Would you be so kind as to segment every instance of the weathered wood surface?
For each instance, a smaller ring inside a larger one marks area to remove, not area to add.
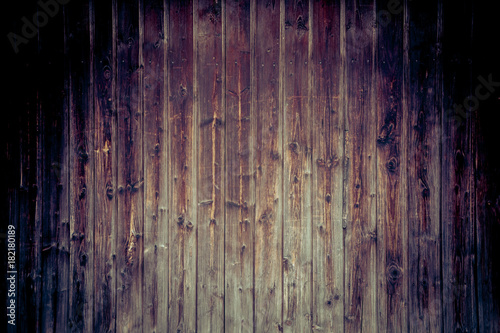
[[[9,223],[17,227],[17,327],[10,327],[3,315],[0,324],[11,332],[170,332],[386,332],[454,331],[497,332],[500,326],[500,294],[496,285],[500,272],[497,259],[500,216],[496,151],[500,80],[497,54],[486,52],[495,32],[493,13],[481,2],[353,0],[268,0],[146,0],[60,1],[40,27],[14,53],[9,38],[5,38],[8,61],[7,114],[1,145],[6,174],[2,177],[4,218],[0,231],[3,236]],[[22,35],[25,19],[48,10],[33,1],[27,5],[9,4],[14,19],[4,28]]]

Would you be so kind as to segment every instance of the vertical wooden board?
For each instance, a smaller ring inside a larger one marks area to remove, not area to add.
[[[471,109],[470,116],[476,127],[473,133],[475,139],[473,143],[474,160],[474,191],[476,195],[474,205],[474,211],[476,235],[477,281],[478,317],[478,332],[500,332],[500,290],[496,281],[500,281],[500,264],[499,259],[500,245],[498,241],[500,234],[500,193],[499,188],[500,164],[496,157],[499,134],[497,125],[500,121],[500,116],[497,111],[500,106],[500,65],[497,60],[499,56],[498,48],[494,50],[490,48],[491,35],[498,30],[495,12],[484,1],[480,1],[474,8],[473,47],[473,81],[471,94],[478,99],[479,103],[475,109]]]
[[[196,190],[196,164],[195,115],[193,106],[194,90],[194,81],[193,72],[194,62],[193,47],[194,43],[193,28],[193,4],[190,0],[186,2],[172,2],[169,7],[168,48],[167,62],[168,68],[168,117],[169,121],[168,136],[170,143],[169,184],[169,208],[169,285],[168,290],[169,300],[168,331],[196,332],[196,257],[197,253],[196,232],[197,221]]]
[[[312,139],[313,143],[312,170],[312,196],[313,214],[312,218],[313,256],[313,289],[312,293],[313,315],[312,327],[314,331],[343,331],[344,319],[344,275],[344,258],[342,221],[343,193],[342,181],[343,183],[344,117],[342,101],[340,98],[342,74],[341,48],[340,1],[313,1],[312,36],[312,64]]]
[[[115,94],[116,82],[115,78],[116,68],[113,29],[113,5],[111,0],[93,2],[93,15],[94,55],[95,59],[93,71],[94,79],[94,101],[95,113],[94,117],[95,129],[94,137],[95,181],[95,207],[94,250],[94,331],[115,331],[116,305],[116,233],[118,220],[116,215],[117,171],[116,141],[117,137],[116,98]]]
[[[159,229],[158,224],[159,205],[161,197],[168,195],[168,188],[160,188],[160,176],[161,164],[165,150],[162,131],[163,123],[163,78],[164,54],[163,50],[164,32],[163,26],[164,20],[163,0],[155,0],[143,2],[143,22],[144,26],[143,59],[144,72],[143,81],[144,135],[144,177],[145,181],[144,190],[144,274],[143,297],[143,331],[154,332],[158,329],[160,321],[167,321],[167,317],[160,317],[157,311],[161,302],[167,302],[166,294],[159,294],[158,284],[164,279],[168,279],[168,262],[158,261],[165,258],[164,255],[158,256]]]
[[[444,331],[477,331],[477,311],[475,277],[475,252],[474,222],[471,216],[472,189],[471,179],[472,171],[471,118],[466,117],[464,102],[471,93],[471,64],[469,60],[471,56],[472,18],[472,3],[465,1],[451,3],[444,1],[442,10],[443,16],[443,78],[442,153],[441,158],[442,200],[441,204],[442,234],[442,262]]]
[[[69,240],[68,207],[68,199],[62,195],[67,194],[68,186],[67,178],[63,178],[63,168],[67,168],[65,161],[66,148],[64,139],[66,130],[65,115],[67,111],[63,92],[65,80],[64,73],[64,24],[62,15],[58,15],[51,18],[51,24],[40,30],[38,38],[38,47],[39,71],[37,80],[41,127],[40,132],[43,138],[41,142],[42,164],[41,176],[42,186],[42,195],[41,199],[42,211],[41,222],[42,226],[41,251],[42,268],[41,283],[41,330],[45,332],[63,332],[67,329],[68,313],[69,254],[67,244]]]
[[[225,76],[224,69],[225,65],[224,38],[224,7],[222,1],[204,0],[199,0],[194,13],[196,46],[195,55],[196,59],[195,72],[195,78],[197,86],[196,110],[197,114],[197,166],[198,170],[197,187],[197,254],[197,330],[203,332],[218,332],[224,330],[224,183],[224,144],[225,131],[224,88]]]
[[[407,3],[406,19],[408,23],[408,60],[409,66],[406,70],[408,77],[405,87],[408,94],[407,150],[408,168],[408,264],[409,289],[408,293],[409,331],[441,331],[442,322],[441,291],[440,200],[440,171],[440,114],[438,106],[439,92],[438,72],[439,68],[438,30],[438,4],[431,1]]]
[[[377,238],[376,213],[376,139],[376,110],[374,88],[374,5],[372,1],[347,1],[345,9],[346,38],[345,89],[345,162],[344,191],[345,201],[343,224],[345,231],[344,247],[345,253],[344,301],[345,307],[345,330],[349,332],[367,331],[377,332],[376,253]]]
[[[16,328],[20,331],[39,332],[39,324],[40,320],[39,305],[41,297],[40,279],[39,275],[41,263],[40,256],[40,233],[36,210],[38,191],[37,181],[38,165],[37,155],[39,150],[38,130],[37,93],[34,77],[36,73],[37,58],[31,56],[37,52],[37,44],[33,41],[25,46],[17,56],[23,67],[17,71],[20,85],[23,80],[30,82],[23,91],[23,98],[19,110],[20,164],[19,218],[20,222],[18,232],[19,252],[19,280],[24,282],[18,285],[18,296],[20,307],[18,308]]]
[[[225,31],[226,45],[226,88],[225,92],[226,100],[226,131],[225,210],[225,245],[224,249],[225,257],[225,330],[232,332],[253,332],[253,263],[254,192],[253,161],[253,139],[251,96],[250,82],[251,78],[250,53],[250,1],[227,1],[225,14],[226,20]]]
[[[117,307],[116,328],[118,332],[133,332],[138,330],[142,327],[143,247],[143,210],[144,188],[143,157],[143,112],[141,103],[140,84],[141,73],[140,62],[140,36],[142,28],[139,21],[139,6],[138,1],[117,1],[117,46],[117,82],[118,140],[117,144],[118,154],[117,168],[118,186],[117,265]]]
[[[378,312],[378,329],[384,331],[404,331],[408,329],[408,311],[407,300],[408,296],[407,241],[407,176],[407,132],[406,128],[407,114],[406,96],[402,89],[405,82],[403,72],[405,65],[404,53],[406,46],[403,39],[405,14],[403,2],[390,6],[383,0],[376,2],[377,43],[376,51],[376,90],[377,130],[378,134],[377,141],[377,262],[378,284],[377,288]]]
[[[305,332],[311,330],[312,280],[312,235],[311,212],[312,156],[312,147],[310,119],[310,104],[309,75],[310,61],[309,46],[310,10],[308,1],[285,1],[284,23],[284,31],[282,37],[284,44],[282,61],[284,61],[283,93],[284,109],[283,118],[283,156],[284,160],[283,179],[283,192],[282,197],[284,201],[283,214],[283,308],[284,332],[296,331]]]
[[[69,322],[68,327],[70,331],[92,331],[93,317],[93,264],[94,188],[93,122],[93,109],[90,102],[91,94],[90,88],[91,82],[91,48],[89,30],[89,9],[87,3],[71,3],[64,11],[67,29],[66,34],[66,45],[68,49],[69,87],[69,97],[70,127],[69,131],[70,141],[70,234],[70,274]]]
[[[253,61],[252,100],[254,101],[256,137],[255,144],[255,201],[254,264],[255,298],[254,332],[277,332],[282,331],[282,187],[282,110],[280,85],[281,81],[280,46],[280,18],[281,10],[279,2],[256,2],[254,9],[255,16],[251,23],[253,30],[251,45],[251,53]]]

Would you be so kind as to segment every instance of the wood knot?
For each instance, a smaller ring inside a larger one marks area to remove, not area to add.
[[[297,20],[297,29],[299,30],[303,30],[308,31],[308,27],[306,25],[307,20],[305,19],[301,16],[299,16]]]
[[[390,136],[392,132],[394,125],[391,123],[387,124],[385,124],[380,131],[377,141],[377,143],[384,145],[388,143],[390,139]]]
[[[111,200],[113,197],[113,188],[111,183],[107,183],[106,188],[106,195],[109,200]]]
[[[399,163],[396,157],[392,157],[387,161],[386,166],[386,167],[390,173],[395,172],[398,167]]]
[[[388,265],[387,270],[387,279],[388,283],[392,286],[396,286],[402,277],[403,273],[401,268],[394,262],[392,262]]]
[[[290,150],[294,151],[293,152],[298,154],[299,144],[296,142],[291,142],[289,145]]]

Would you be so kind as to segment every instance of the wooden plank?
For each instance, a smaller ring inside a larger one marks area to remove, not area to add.
[[[281,36],[284,41],[284,64],[283,89],[284,96],[283,131],[283,157],[284,161],[283,180],[283,192],[282,196],[284,201],[283,214],[283,308],[284,332],[296,331],[305,332],[311,330],[312,294],[312,232],[311,217],[312,153],[311,120],[309,79],[310,57],[310,10],[308,1],[285,1],[284,8],[284,31]]]
[[[441,331],[442,322],[441,289],[440,204],[441,189],[440,168],[440,119],[438,106],[439,90],[438,73],[440,64],[439,60],[439,51],[436,47],[438,41],[438,7],[436,2],[407,2],[406,21],[409,26],[408,35],[409,49],[406,87],[408,94],[408,121],[407,125],[408,159],[408,263],[409,289],[408,293],[409,327],[410,331]]]
[[[477,331],[477,310],[475,278],[474,268],[476,263],[475,256],[474,221],[471,215],[471,205],[473,201],[472,166],[471,118],[464,118],[460,107],[471,93],[471,66],[470,62],[472,49],[471,41],[472,33],[472,4],[467,1],[454,2],[453,4],[444,1],[442,11],[443,47],[442,80],[443,84],[442,149],[441,161],[442,197],[441,205],[442,233],[443,324],[444,331]],[[449,13],[453,6],[453,14]]]
[[[313,5],[312,34],[312,62],[313,66],[311,70],[313,99],[312,103],[312,153],[312,197],[313,213],[312,217],[313,255],[313,311],[312,327],[314,331],[326,332],[343,331],[344,319],[344,256],[342,218],[343,196],[344,122],[344,116],[341,96],[342,86],[341,33],[340,17],[341,13],[340,1],[314,1]]]
[[[377,332],[376,253],[377,236],[376,215],[376,176],[377,172],[376,161],[376,126],[376,113],[374,87],[374,32],[373,23],[375,7],[372,1],[347,1],[345,9],[346,42],[345,85],[345,164],[344,195],[346,199],[343,222],[345,233],[344,243],[345,247],[345,278],[344,282],[345,294],[345,331],[352,332],[364,331]]]
[[[474,47],[473,52],[472,76],[473,80],[471,96],[476,97],[480,104],[475,108],[471,109],[470,117],[475,126],[473,130],[474,175],[475,189],[474,215],[475,219],[477,268],[478,332],[500,332],[500,290],[495,282],[500,280],[500,266],[499,257],[500,245],[498,241],[500,234],[500,208],[498,199],[500,195],[499,187],[500,165],[495,156],[497,152],[499,114],[497,111],[500,106],[500,65],[497,61],[499,55],[497,50],[493,50],[488,47],[488,42],[491,38],[491,32],[495,30],[496,23],[495,12],[486,6],[474,6],[474,12],[473,43]],[[485,85],[484,81],[492,83]]]
[[[232,332],[253,332],[253,254],[254,211],[253,138],[251,96],[250,82],[251,78],[250,51],[250,1],[226,1],[226,8],[225,41],[227,50],[226,57],[226,88],[225,92],[226,104],[226,137],[225,204],[225,237],[226,241],[224,250],[225,256],[225,330]]]
[[[253,63],[252,100],[254,101],[256,137],[255,146],[255,210],[254,263],[255,296],[254,332],[277,332],[282,331],[282,197],[282,119],[282,110],[280,85],[281,81],[280,47],[280,20],[281,10],[279,2],[256,2],[255,7],[255,15],[251,23],[253,30],[251,43]]]
[[[163,43],[165,35],[163,27],[164,19],[163,0],[143,2],[142,14],[144,27],[143,58],[142,62],[144,67],[143,86],[144,120],[144,177],[145,181],[144,196],[144,264],[143,309],[143,331],[153,332],[158,330],[161,320],[166,324],[168,317],[160,317],[158,311],[160,303],[167,304],[168,298],[166,293],[159,294],[159,280],[168,279],[168,262],[163,262],[167,257],[167,251],[162,251],[159,257],[158,252],[158,241],[160,237],[158,231],[166,231],[166,228],[159,228],[158,223],[165,223],[166,219],[158,222],[160,201],[168,194],[168,187],[160,187],[160,173],[162,169],[161,164],[166,162],[163,156],[166,147],[163,140],[163,109],[164,97],[163,79],[164,57]],[[163,330],[167,330],[165,324]]]
[[[31,56],[37,53],[38,43],[31,41],[16,55],[21,67],[17,68],[15,77],[17,84],[11,85],[16,88],[26,82],[32,82],[23,91],[22,99],[8,99],[12,102],[16,101],[20,102],[18,115],[19,127],[20,172],[19,187],[19,215],[20,223],[18,231],[19,253],[19,275],[18,279],[24,283],[18,283],[18,290],[19,308],[16,314],[17,320],[16,328],[20,331],[39,332],[40,317],[39,306],[41,297],[40,276],[41,261],[40,256],[40,231],[37,216],[37,198],[39,191],[38,180],[38,161],[37,156],[39,152],[38,120],[37,87],[34,83],[37,71],[37,65],[38,58]],[[23,7],[23,13],[27,8]],[[21,9],[17,12],[12,12],[19,14]],[[21,25],[16,28],[21,29]]]
[[[142,28],[139,21],[139,6],[138,1],[117,1],[117,46],[117,70],[118,152],[118,194],[117,257],[117,303],[116,328],[118,332],[138,331],[142,326],[142,298],[143,276],[142,272],[144,231],[143,209],[144,187],[143,158],[143,112],[141,103],[140,84],[141,80],[140,57],[140,38]]]
[[[41,172],[42,191],[41,204],[43,205],[41,220],[42,229],[41,248],[42,271],[41,280],[41,330],[45,332],[62,332],[66,330],[69,317],[67,312],[69,299],[69,210],[67,197],[69,184],[66,176],[67,166],[66,160],[67,154],[66,143],[67,117],[67,108],[65,96],[61,93],[64,89],[65,78],[64,45],[64,19],[62,15],[58,15],[51,18],[51,24],[40,30],[38,38],[39,78],[46,83],[38,85],[38,92],[42,138],[41,142],[42,160]]]
[[[168,43],[168,117],[169,121],[168,136],[170,141],[169,194],[169,226],[168,230],[169,240],[169,318],[168,331],[196,332],[196,276],[197,272],[196,259],[197,254],[196,231],[197,226],[196,185],[196,117],[193,106],[194,90],[193,66],[194,67],[193,5],[192,1],[170,3],[169,10]]]
[[[224,7],[222,2],[209,0],[200,0],[195,7],[195,28],[196,48],[195,53],[196,61],[195,74],[197,99],[195,109],[197,113],[197,166],[198,170],[197,187],[197,254],[197,330],[203,332],[218,332],[224,330],[224,204],[224,171],[225,105],[224,84],[225,80],[224,19]]]
[[[93,1],[93,16],[94,54],[95,58],[93,71],[95,86],[94,84],[95,130],[94,137],[95,185],[94,274],[94,314],[94,331],[115,331],[116,305],[116,252],[117,208],[116,204],[117,184],[117,157],[116,153],[117,135],[116,100],[115,90],[116,86],[116,56],[114,48],[115,39],[113,34],[114,30],[113,13],[113,1]]]
[[[93,321],[93,254],[94,198],[93,194],[94,178],[93,134],[92,136],[93,118],[90,87],[91,83],[91,48],[89,30],[89,11],[88,4],[80,3],[71,3],[64,12],[66,21],[66,44],[68,48],[69,68],[69,88],[70,128],[69,132],[70,140],[70,223],[70,285],[71,291],[69,301],[69,330],[86,331],[92,329]]]
[[[404,24],[403,4],[396,6],[390,6],[383,0],[376,2],[377,13],[376,82],[377,129],[378,133],[377,142],[377,259],[378,287],[377,291],[378,331],[404,331],[408,329],[408,271],[407,262],[408,258],[407,219],[407,139],[407,115],[406,94],[402,91],[406,80],[403,74],[406,45],[403,40]]]

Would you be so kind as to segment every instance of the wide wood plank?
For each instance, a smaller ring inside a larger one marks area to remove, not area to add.
[[[405,65],[404,60],[406,45],[404,41],[403,26],[405,16],[403,4],[389,6],[384,0],[376,1],[377,14],[376,79],[377,137],[377,264],[378,286],[377,293],[378,331],[403,331],[408,329],[408,311],[407,302],[408,298],[407,239],[407,141],[407,113],[406,95],[403,90],[405,79],[403,72]]]
[[[432,1],[412,2],[407,4],[406,21],[409,27],[408,34],[408,81],[406,82],[408,110],[407,132],[408,156],[408,265],[409,289],[408,293],[409,331],[441,331],[442,321],[441,279],[440,204],[441,193],[440,146],[441,138],[440,134],[439,85],[439,50],[435,47],[439,41],[438,30],[438,5]]]
[[[143,151],[143,112],[141,103],[140,84],[141,73],[140,64],[140,45],[139,40],[142,28],[139,21],[139,1],[117,1],[117,25],[116,29],[117,39],[117,96],[118,128],[117,138],[118,194],[117,255],[117,291],[116,328],[118,332],[133,332],[142,328],[143,249],[144,233],[143,205],[144,193]]]
[[[281,10],[279,2],[259,2],[255,4],[255,17],[251,23],[253,33],[251,43],[253,63],[252,100],[256,118],[254,122],[256,130],[255,137],[255,216],[254,257],[255,301],[254,332],[277,332],[282,331],[282,209],[282,133],[282,104],[280,100],[281,96],[280,33],[280,20]]]
[[[195,115],[193,107],[194,85],[193,68],[194,64],[193,47],[194,42],[193,29],[193,4],[190,0],[183,3],[171,3],[169,8],[168,47],[168,117],[169,121],[168,136],[170,143],[170,152],[171,159],[169,171],[169,181],[171,185],[169,191],[169,227],[168,231],[169,239],[169,322],[168,327],[169,331],[196,332],[196,257],[197,253],[196,232],[197,221],[196,216],[196,174]]]
[[[251,77],[250,52],[250,1],[227,1],[225,14],[226,22],[225,26],[226,60],[226,88],[225,92],[226,106],[225,187],[225,245],[224,249],[225,257],[225,330],[232,332],[253,332],[254,304],[253,271],[254,263],[253,256],[254,208],[253,143],[254,145],[252,121],[255,116],[252,112],[250,83]]]
[[[313,316],[312,327],[314,331],[343,331],[344,317],[344,288],[343,281],[344,259],[342,218],[343,198],[344,120],[344,111],[341,98],[342,84],[342,75],[341,44],[341,1],[313,1],[312,36],[312,61],[314,66],[311,70],[312,106],[312,139],[313,143],[312,170],[312,199],[313,211],[312,216],[313,280]]]
[[[283,181],[283,307],[284,332],[298,331],[306,332],[311,330],[312,282],[312,236],[311,213],[312,158],[311,120],[309,79],[309,70],[311,65],[310,52],[310,10],[308,1],[285,1],[284,8],[284,31],[282,31],[282,41],[284,41],[284,56],[280,59],[284,62],[283,91],[284,95],[283,128],[283,156],[284,160]]]
[[[343,223],[345,230],[345,260],[344,277],[345,330],[349,332],[377,332],[377,284],[376,246],[377,242],[376,207],[376,173],[376,142],[377,138],[376,127],[376,109],[374,89],[374,32],[373,23],[375,7],[372,1],[347,1],[345,9],[346,44],[345,83],[345,162],[344,191],[345,201]]]

